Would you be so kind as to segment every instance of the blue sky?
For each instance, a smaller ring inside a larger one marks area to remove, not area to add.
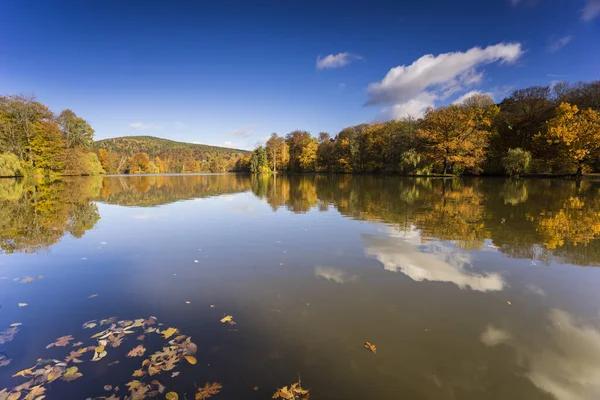
[[[338,1],[284,0],[262,1],[132,1],[120,0],[58,1],[3,0],[0,15],[0,94],[32,94],[57,112],[69,107],[91,123],[98,139],[126,135],[152,135],[179,140],[250,149],[273,132],[284,134],[296,129],[305,129],[316,135],[322,131],[334,134],[348,125],[420,114],[426,107],[447,104],[472,91],[490,93],[499,101],[513,89],[533,85],[546,85],[558,80],[600,80],[600,0],[504,0]]]

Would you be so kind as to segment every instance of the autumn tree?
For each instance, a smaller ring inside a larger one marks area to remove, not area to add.
[[[484,160],[492,121],[499,110],[496,106],[480,107],[465,107],[457,105],[427,110],[421,127],[418,131],[418,136],[424,143],[424,148],[426,155],[440,165],[442,174],[467,170],[475,173],[480,171],[480,167]]]
[[[93,144],[94,131],[85,119],[79,117],[71,110],[68,109],[61,112],[61,113],[57,118],[57,122],[61,130],[65,143],[68,148],[73,148],[80,147],[87,148]]]
[[[321,171],[333,170],[333,154],[334,142],[329,134],[330,133],[321,132],[318,137],[317,162],[318,170]]]
[[[38,122],[34,126],[34,135],[26,147],[29,157],[31,163],[34,168],[45,173],[50,172],[58,173],[64,168],[64,144],[61,133],[57,125],[51,122],[46,121]]]
[[[294,131],[286,134],[286,142],[288,146],[289,150],[289,168],[292,170],[298,171],[302,169],[300,162],[300,158],[302,154],[303,148],[311,141],[311,136],[308,132],[304,131]]]
[[[279,170],[284,170],[287,168],[290,157],[289,148],[288,144],[286,142],[285,138],[279,136],[274,132],[266,143],[265,149],[267,154],[269,164],[274,173]]]
[[[150,165],[150,160],[148,154],[141,152],[142,153],[137,153],[130,158],[129,165],[129,173],[136,174],[141,174],[147,172]]]
[[[28,153],[31,148],[31,143],[35,136],[39,134],[40,130],[40,123],[50,123],[53,119],[53,114],[48,107],[36,101],[33,97],[29,97],[18,95],[12,95],[10,96],[0,96],[0,152],[10,152],[16,155],[20,160],[32,163],[32,154]]]
[[[571,105],[567,103],[561,103],[557,108],[555,117],[548,121],[545,132],[540,133],[538,137],[545,141],[551,147],[555,147],[561,157],[575,165],[577,169],[576,172],[577,177],[582,175],[584,166],[600,157],[600,112],[591,109],[579,110],[577,106]]]
[[[316,167],[318,144],[317,139],[311,137],[305,144],[302,149],[301,153],[298,159],[299,164],[300,168],[304,171],[315,171]]]

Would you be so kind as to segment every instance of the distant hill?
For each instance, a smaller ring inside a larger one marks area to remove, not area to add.
[[[197,157],[208,153],[215,154],[231,154],[235,153],[242,154],[248,154],[250,151],[200,144],[174,141],[167,139],[149,136],[126,136],[99,140],[94,142],[94,147],[100,149],[104,149],[108,151],[131,156],[136,153],[145,152],[151,157],[156,157],[166,153],[182,153],[193,154]]]

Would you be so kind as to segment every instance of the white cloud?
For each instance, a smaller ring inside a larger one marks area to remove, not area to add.
[[[255,127],[253,126],[248,126],[236,130],[231,132],[229,132],[229,135],[237,137],[246,138],[253,135],[255,133],[253,129]]]
[[[158,125],[144,123],[142,122],[131,122],[133,123],[129,123],[129,127],[135,129],[144,130],[157,129],[161,129],[162,127]]]
[[[591,21],[599,16],[600,16],[600,0],[587,0],[586,5],[582,10],[581,19],[587,22]]]
[[[410,116],[416,118],[422,117],[427,109],[434,106],[436,98],[434,94],[428,92],[424,92],[419,94],[413,99],[401,104],[397,104],[390,107],[387,107],[382,110],[382,116],[384,120],[395,119],[399,119]]]
[[[316,63],[316,68],[320,70],[321,69],[328,69],[339,68],[347,65],[353,61],[359,59],[363,59],[363,57],[346,52],[335,54],[331,54],[324,57],[318,56]]]
[[[493,347],[506,342],[512,338],[512,335],[508,332],[504,330],[495,328],[489,324],[486,330],[482,334],[480,338],[481,342],[485,344],[486,346]]]
[[[378,105],[389,104],[393,105],[392,110],[387,112],[397,118],[404,112],[417,114],[433,104],[434,100],[446,98],[457,92],[481,82],[483,74],[477,68],[484,65],[496,62],[509,63],[516,61],[523,53],[520,43],[501,43],[484,48],[474,47],[464,52],[443,53],[436,56],[429,54],[421,57],[409,65],[403,65],[392,68],[380,82],[371,83],[368,88],[368,100],[365,105]]]
[[[332,267],[327,267],[315,266],[315,276],[334,282],[342,284],[343,283],[353,282],[358,279],[358,275],[351,275],[341,269]]]
[[[573,38],[573,36],[571,35],[567,35],[553,42],[548,46],[547,51],[551,53],[555,52],[561,49],[571,42]]]
[[[255,144],[255,147],[266,145],[264,144],[269,140],[270,136],[262,136],[264,137],[259,137]]]
[[[546,292],[541,288],[537,286],[532,284],[528,284],[525,288],[527,292],[528,292],[541,296],[546,296]]]
[[[230,141],[225,141],[223,144],[223,146],[228,147],[234,147],[234,143]]]
[[[462,289],[469,288],[473,290],[482,292],[503,290],[505,285],[504,279],[498,273],[477,273],[470,270],[471,264],[467,253],[438,243],[430,243],[428,249],[416,245],[401,237],[385,237],[370,235],[363,235],[366,242],[366,254],[375,258],[382,263],[386,270],[394,272],[401,272],[415,281],[432,281],[453,283]]]
[[[474,95],[487,95],[493,98],[494,98],[493,93],[489,92],[483,92],[476,90],[472,90],[462,95],[455,100],[454,99],[453,104],[462,104],[465,100]]]

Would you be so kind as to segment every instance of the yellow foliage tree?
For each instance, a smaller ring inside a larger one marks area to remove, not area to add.
[[[484,161],[489,138],[492,121],[499,111],[498,107],[494,106],[478,107],[470,107],[454,105],[435,109],[429,109],[424,118],[422,128],[418,130],[417,134],[424,144],[426,154],[440,166],[443,174],[469,169],[473,172],[479,172]]]
[[[556,116],[547,122],[547,129],[544,136],[541,132],[538,136],[546,139],[547,144],[557,148],[560,155],[568,161],[574,163],[577,167],[577,175],[581,177],[584,165],[600,157],[600,112],[591,109],[579,110],[577,106],[566,103],[562,103],[557,107]]]

